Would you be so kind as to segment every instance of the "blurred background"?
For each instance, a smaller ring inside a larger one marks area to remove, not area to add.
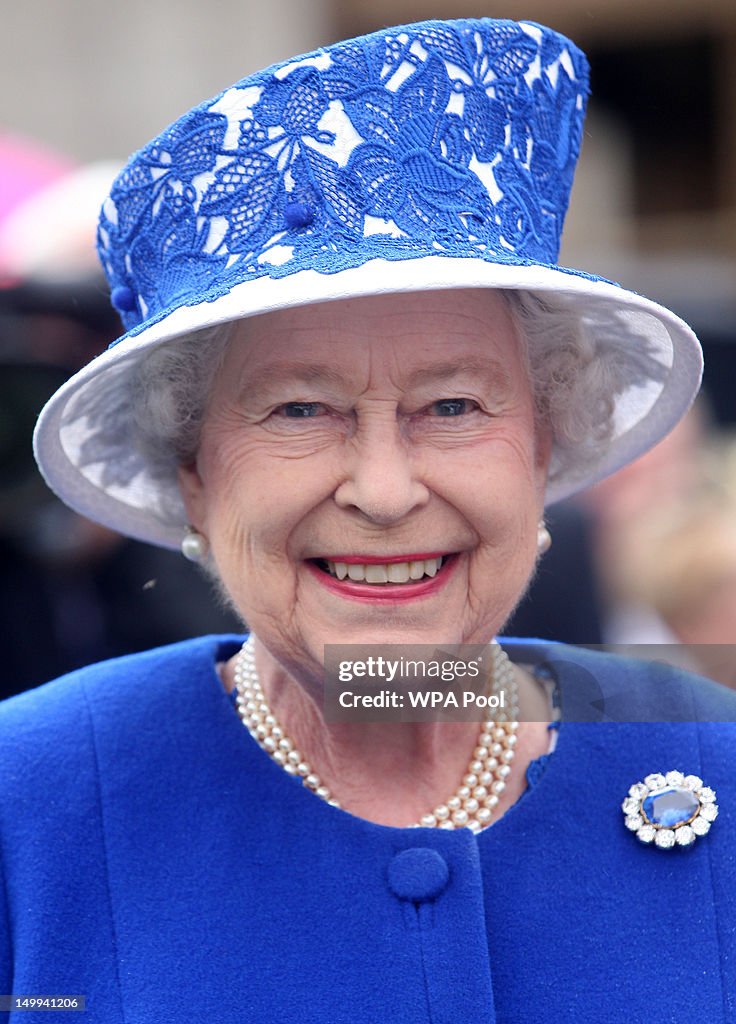
[[[121,162],[184,111],[251,72],[310,48],[390,25],[431,18],[487,16],[540,21],[567,34],[588,54],[592,67],[592,97],[560,262],[601,274],[664,303],[693,325],[705,346],[706,371],[703,397],[684,425],[644,460],[580,498],[550,511],[553,546],[507,632],[584,643],[687,643],[686,661],[728,683],[736,683],[736,458],[733,437],[736,421],[736,4],[727,0],[504,0],[485,4],[449,0],[209,0],[129,1],[124,5],[107,0],[26,0],[5,7],[0,45],[0,531],[2,615],[0,697],[30,687],[81,664],[202,633],[239,628],[198,571],[177,555],[125,540],[70,513],[49,494],[32,465],[29,434],[42,403],[63,380],[120,334],[94,256],[94,227],[99,206]]]

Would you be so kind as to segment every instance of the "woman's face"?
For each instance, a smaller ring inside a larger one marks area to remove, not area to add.
[[[219,575],[240,613],[270,652],[293,670],[318,671],[325,643],[483,643],[499,631],[523,592],[535,562],[537,526],[542,510],[549,445],[535,436],[533,402],[523,356],[507,306],[498,292],[468,289],[348,299],[262,315],[239,325],[212,390],[196,463],[179,471],[190,522],[208,538]]]

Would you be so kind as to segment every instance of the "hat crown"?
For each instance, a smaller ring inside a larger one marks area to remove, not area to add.
[[[116,306],[128,331],[163,318],[176,307],[215,300],[237,284],[267,276],[278,279],[308,269],[327,274],[363,265],[372,259],[403,260],[425,256],[472,257],[505,264],[555,265],[581,137],[589,73],[584,55],[566,38],[535,24],[483,19],[425,23],[379,32],[292,60],[247,78],[180,119],[134,157],[115,182],[100,219],[99,250]]]

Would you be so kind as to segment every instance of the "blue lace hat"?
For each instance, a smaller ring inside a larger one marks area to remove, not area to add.
[[[699,387],[702,354],[692,331],[670,311],[598,277],[557,265],[560,237],[581,140],[589,77],[585,57],[569,40],[537,24],[482,19],[424,23],[385,30],[299,57],[248,77],[181,118],[133,157],[115,182],[100,215],[99,252],[127,333],[58,391],[40,416],[35,439],[37,458],[49,485],[73,508],[126,534],[178,548],[186,520],[173,469],[166,476],[137,448],[130,422],[131,391],[143,356],[154,347],[214,325],[287,307],[354,296],[430,289],[493,287],[551,294],[578,319],[592,346],[610,346],[649,372],[633,374],[617,394],[613,439],[596,461],[552,460],[547,499],[555,501],[614,471],[663,437],[687,409]]]

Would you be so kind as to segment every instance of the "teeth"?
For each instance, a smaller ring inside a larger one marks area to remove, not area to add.
[[[387,566],[378,564],[370,564],[365,566],[365,580],[369,583],[379,584],[388,582],[388,571]]]
[[[339,562],[326,561],[329,573],[341,580],[348,578],[353,581],[374,584],[397,583],[406,583],[419,580],[425,576],[434,577],[445,560],[441,557],[408,562],[377,564],[350,564]]]
[[[410,577],[409,567],[408,563],[392,563],[388,565],[388,581],[394,583],[404,583],[409,581]]]

